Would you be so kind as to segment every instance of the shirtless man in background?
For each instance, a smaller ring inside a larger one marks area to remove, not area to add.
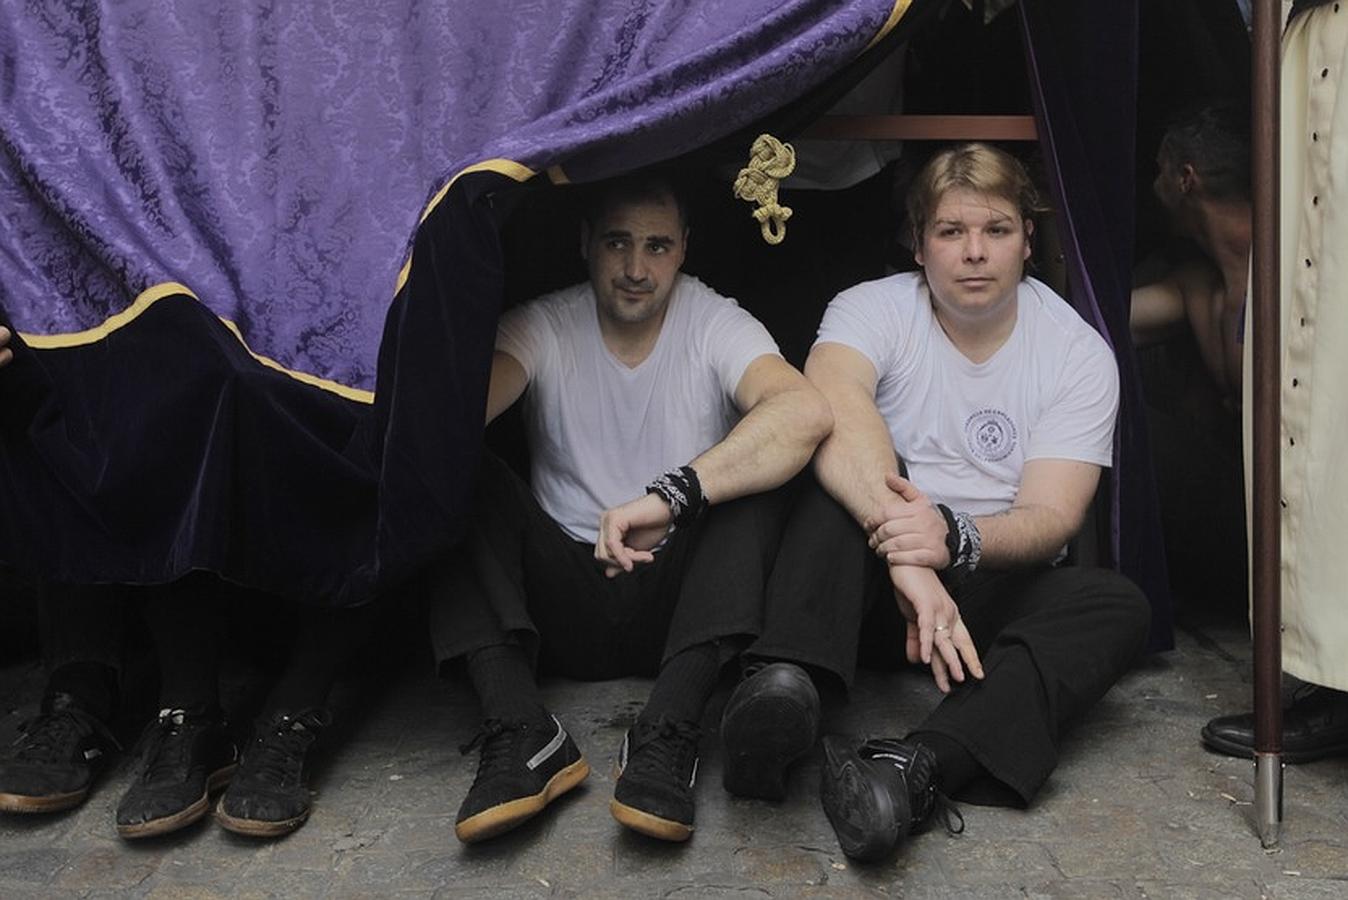
[[[1155,195],[1166,209],[1176,235],[1192,242],[1200,253],[1132,292],[1131,327],[1137,345],[1166,344],[1144,348],[1139,356],[1172,587],[1184,607],[1196,606],[1225,611],[1244,610],[1247,594],[1246,539],[1240,415],[1244,324],[1251,230],[1249,119],[1245,103],[1210,105],[1179,117],[1167,130],[1157,154],[1159,173],[1154,184]]]
[[[1235,409],[1240,400],[1243,327],[1251,237],[1250,161],[1248,112],[1236,104],[1207,106],[1173,124],[1166,133],[1157,154],[1159,173],[1154,183],[1154,192],[1169,214],[1176,233],[1193,241],[1205,256],[1188,261],[1166,273],[1160,280],[1133,290],[1130,328],[1139,345],[1172,336],[1187,324],[1193,333],[1203,362],[1226,401]]]

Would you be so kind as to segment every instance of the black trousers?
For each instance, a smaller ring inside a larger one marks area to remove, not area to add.
[[[540,507],[527,484],[499,458],[486,455],[477,483],[473,527],[455,554],[428,572],[418,588],[429,598],[431,638],[440,663],[488,646],[518,641],[536,659],[541,670],[578,679],[597,680],[633,675],[654,675],[668,658],[692,645],[721,640],[730,653],[760,631],[766,578],[775,557],[785,503],[778,491],[755,495],[712,507],[695,525],[675,531],[650,563],[610,580],[593,557],[593,545],[570,538]]]
[[[1013,571],[980,570],[951,592],[982,659],[986,678],[956,686],[914,731],[939,732],[961,743],[1021,803],[1028,804],[1056,766],[1061,730],[1095,703],[1137,658],[1145,643],[1151,609],[1140,589],[1114,571],[1093,568],[1041,566]],[[852,683],[860,642],[868,655],[897,662],[903,659],[905,627],[884,565],[867,546],[865,536],[843,508],[813,481],[804,488],[786,526],[778,559],[769,583],[764,631],[748,652],[754,655],[792,660],[832,674],[846,686]]]
[[[123,646],[126,610],[125,605],[125,589],[118,586],[102,585],[83,586],[78,585],[49,584],[44,586],[39,608],[40,633],[45,667],[48,674],[66,665],[77,663],[95,663],[120,671],[123,660]]]

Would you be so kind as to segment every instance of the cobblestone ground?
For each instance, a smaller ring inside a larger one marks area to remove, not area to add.
[[[306,827],[284,840],[264,844],[237,838],[206,822],[157,842],[125,844],[113,832],[113,808],[131,776],[132,762],[123,758],[80,811],[56,817],[0,817],[0,897],[678,897],[832,897],[1343,898],[1348,892],[1348,758],[1288,768],[1282,847],[1266,853],[1253,834],[1251,763],[1204,753],[1195,735],[1207,717],[1249,705],[1249,648],[1239,624],[1193,627],[1178,634],[1178,651],[1150,658],[1113,690],[1067,741],[1060,766],[1034,807],[1027,811],[965,807],[967,831],[957,838],[938,831],[916,837],[891,863],[858,866],[843,858],[816,800],[820,763],[814,757],[796,772],[788,801],[779,805],[732,799],[721,790],[717,741],[705,740],[696,835],[686,846],[663,845],[623,831],[608,815],[612,757],[650,684],[636,679],[597,684],[548,682],[547,699],[569,725],[595,769],[588,782],[534,822],[483,847],[463,847],[452,836],[454,809],[471,781],[475,760],[456,751],[476,727],[473,701],[463,683],[435,680],[411,664],[366,670],[363,683],[379,682],[377,691],[344,684],[347,728],[331,735],[318,760],[315,812]],[[863,674],[856,699],[827,723],[831,730],[864,733],[902,732],[936,697],[929,680],[913,672]],[[35,705],[42,675],[32,661],[0,666],[0,740],[8,740]],[[709,710],[709,723],[718,715],[724,691]]]

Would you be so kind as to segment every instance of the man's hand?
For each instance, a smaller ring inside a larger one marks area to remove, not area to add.
[[[933,572],[919,567],[890,566],[889,573],[899,608],[907,623],[906,656],[910,663],[921,662],[930,666],[937,686],[944,693],[949,693],[951,679],[962,683],[965,679],[965,669],[977,679],[983,679],[984,673],[975,646],[959,614],[958,607]]]
[[[601,515],[598,538],[595,545],[595,558],[603,564],[607,577],[614,577],[620,573],[633,571],[636,565],[650,563],[655,559],[652,550],[665,538],[672,520],[670,506],[656,494],[647,494],[640,498],[604,511]]]
[[[896,501],[885,505],[880,514],[885,518],[871,529],[869,545],[889,566],[919,566],[939,571],[949,567],[951,560],[946,542],[948,529],[945,518],[932,502],[911,482],[894,473],[887,473],[885,479],[887,488],[897,495]]]
[[[4,326],[0,326],[0,367],[9,363],[13,357],[13,352],[8,346],[11,336],[10,330]]]

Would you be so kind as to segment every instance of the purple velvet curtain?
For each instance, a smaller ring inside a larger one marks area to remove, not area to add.
[[[1020,5],[1033,99],[1055,205],[1063,219],[1062,240],[1068,268],[1071,303],[1111,342],[1120,369],[1121,405],[1109,491],[1110,537],[1115,564],[1144,590],[1153,605],[1151,650],[1173,647],[1171,604],[1141,390],[1128,326],[1134,229],[1134,165],[1138,20],[1136,0],[1111,0],[1107,3],[1081,3],[1076,0],[1021,0]]]
[[[0,0],[0,316],[30,338],[0,379],[0,559],[67,582],[156,583],[202,568],[247,585],[321,603],[361,603],[406,577],[461,534],[481,441],[487,372],[503,288],[495,197],[532,171],[584,181],[676,156],[732,134],[802,96],[853,62],[907,3],[890,0],[504,0],[214,4],[172,0]],[[286,367],[362,393],[321,390],[258,363],[216,316],[231,320],[250,349]],[[157,284],[163,298],[112,330],[69,336],[98,326]],[[500,157],[518,164],[469,173],[439,192],[464,167]]]
[[[359,603],[403,576],[458,537],[479,449],[488,360],[502,293],[502,262],[491,196],[516,184],[499,170],[462,176],[422,223],[422,211],[456,172],[495,157],[583,182],[691,151],[758,122],[844,70],[906,3],[889,0],[604,0],[212,4],[173,0],[0,0],[0,315],[27,335],[49,336],[95,328],[152,285],[183,284],[122,329],[35,351],[21,345],[0,383],[0,558],[70,581],[162,582],[203,567],[241,583],[322,602]],[[1116,560],[1152,597],[1168,639],[1164,571],[1126,327],[1135,3],[1023,0],[1041,126],[1045,129],[1079,309],[1113,340],[1123,376],[1124,404],[1113,490]],[[250,348],[286,367],[368,393],[349,400],[259,365],[215,316],[231,319]],[[410,251],[415,261],[401,290],[396,286]]]
[[[0,301],[20,331],[41,335],[96,326],[151,284],[180,281],[216,314],[236,322],[249,347],[283,365],[361,389],[374,389],[381,329],[422,210],[449,177],[472,163],[500,157],[540,171],[557,164],[581,181],[705,145],[797,97],[858,56],[887,20],[894,0],[559,0],[334,2],[222,4],[169,0],[6,2],[0,8],[0,206]]]

